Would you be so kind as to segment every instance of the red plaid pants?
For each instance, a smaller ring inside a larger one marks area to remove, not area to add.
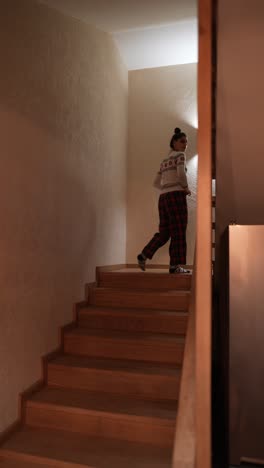
[[[150,241],[144,248],[142,252],[148,259],[151,259],[157,250],[171,239],[169,249],[170,261],[170,265],[186,264],[186,252],[187,248],[186,243],[186,232],[188,217],[186,195],[185,191],[174,191],[163,194],[161,194],[159,198],[159,217],[160,221],[159,226],[159,232],[156,233]]]

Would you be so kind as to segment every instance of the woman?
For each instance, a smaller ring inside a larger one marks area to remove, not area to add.
[[[137,257],[139,267],[145,272],[146,260],[152,258],[156,251],[171,238],[169,249],[170,261],[169,273],[191,273],[180,265],[186,265],[186,237],[187,219],[188,217],[186,196],[191,194],[188,185],[186,174],[186,165],[185,152],[187,145],[187,139],[186,135],[180,128],[176,128],[170,142],[170,151],[168,157],[161,162],[160,169],[154,181],[154,186],[162,191],[159,200],[159,232],[155,234],[151,240]]]

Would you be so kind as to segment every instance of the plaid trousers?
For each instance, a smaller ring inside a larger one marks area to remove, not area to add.
[[[186,264],[186,252],[187,248],[186,241],[186,232],[188,217],[186,195],[186,193],[182,191],[173,191],[163,194],[161,194],[159,198],[159,217],[160,221],[159,226],[159,232],[156,233],[150,241],[144,248],[142,252],[148,259],[151,259],[157,250],[162,246],[171,238],[169,249],[170,261],[170,265]]]

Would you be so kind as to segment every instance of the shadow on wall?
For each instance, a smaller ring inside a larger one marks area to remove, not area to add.
[[[191,196],[187,197],[188,209],[188,215],[187,238],[187,263],[192,264],[194,257],[196,234],[196,221],[197,199],[197,188],[198,166],[197,143],[197,129],[187,123],[183,124],[186,133],[188,137],[189,143],[186,153],[187,161],[187,167],[188,171],[187,174],[188,182],[191,192]]]

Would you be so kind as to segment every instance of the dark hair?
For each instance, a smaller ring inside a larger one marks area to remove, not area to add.
[[[170,146],[173,150],[173,142],[178,140],[179,139],[183,137],[186,137],[186,134],[185,133],[181,131],[181,129],[177,127],[176,129],[175,127],[174,133],[171,139],[170,144]]]

